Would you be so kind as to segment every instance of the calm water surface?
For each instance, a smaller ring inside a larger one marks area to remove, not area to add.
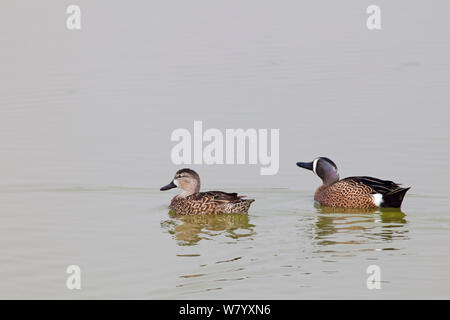
[[[432,8],[420,3],[379,1],[383,16],[383,30],[371,33],[365,28],[366,8],[357,1],[313,5],[310,1],[288,1],[281,6],[277,1],[223,1],[217,4],[193,0],[167,4],[157,0],[129,6],[102,1],[79,3],[83,11],[82,31],[70,31],[65,28],[66,5],[55,1],[1,3],[0,14],[0,298],[142,298],[146,299],[229,298],[450,298],[450,238],[450,137],[448,103],[450,99],[450,27],[447,16],[450,6],[446,1],[435,1]],[[170,135],[175,128],[193,129],[193,120],[202,120],[206,128],[280,128],[280,172],[274,176],[259,176],[259,166],[191,166],[201,174],[203,190],[222,190],[242,193],[256,199],[248,216],[183,217],[170,214],[167,207],[176,190],[160,192],[158,188],[168,183],[178,168],[170,161]],[[294,165],[298,161],[310,161],[318,155],[334,159],[342,176],[367,175],[393,180],[411,187],[401,211],[387,210],[371,212],[330,210],[314,206],[313,195],[320,179]],[[82,290],[66,289],[66,267],[75,264],[82,268]],[[366,268],[372,264],[381,268],[381,290],[368,290]]]

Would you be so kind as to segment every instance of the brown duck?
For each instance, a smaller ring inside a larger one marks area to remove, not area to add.
[[[175,213],[183,215],[201,215],[224,214],[240,213],[244,214],[248,213],[249,208],[254,199],[242,199],[246,196],[240,196],[236,193],[230,193],[219,191],[200,192],[200,176],[193,170],[187,168],[177,171],[173,180],[167,185],[159,189],[163,191],[178,187],[182,189],[182,193],[173,198],[169,207]]]
[[[297,166],[311,170],[322,179],[323,185],[318,188],[315,193],[314,198],[319,204],[330,207],[352,208],[371,209],[380,207],[395,208],[400,208],[404,197],[406,193],[410,188],[403,188],[398,184],[392,181],[384,180],[366,176],[360,176],[350,177],[340,180],[337,167],[333,161],[325,157],[320,157],[311,162],[297,162]]]

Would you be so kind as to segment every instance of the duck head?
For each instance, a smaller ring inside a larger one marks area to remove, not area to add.
[[[297,162],[297,166],[313,171],[316,175],[320,177],[325,185],[329,185],[339,180],[339,175],[338,170],[336,165],[333,161],[328,158],[324,157],[319,157],[310,162]]]
[[[165,191],[174,188],[178,187],[184,191],[179,196],[185,197],[199,192],[200,188],[200,179],[198,174],[193,170],[187,168],[177,171],[172,181],[167,185],[160,188],[161,191]]]

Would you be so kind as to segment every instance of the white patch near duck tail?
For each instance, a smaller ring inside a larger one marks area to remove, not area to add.
[[[376,206],[380,207],[383,202],[383,195],[378,193],[376,194],[372,194],[373,200]]]
[[[316,175],[317,174],[316,169],[317,163],[319,159],[320,158],[316,158],[313,162],[313,171]]]

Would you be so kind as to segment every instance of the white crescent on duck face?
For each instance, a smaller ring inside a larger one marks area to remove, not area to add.
[[[230,193],[218,191],[199,192],[200,188],[200,176],[193,170],[185,168],[177,171],[171,183],[161,188],[161,190],[167,190],[176,187],[182,188],[182,193],[173,198],[170,205],[171,210],[178,214],[185,215],[205,215],[216,214],[247,213],[251,204],[254,200],[252,199],[244,199],[245,196],[241,196],[236,193]]]
[[[296,164],[300,167],[311,170],[319,176],[323,180],[323,185],[316,190],[314,198],[321,205],[333,207],[369,209],[380,207],[400,208],[405,195],[410,188],[403,188],[398,184],[392,181],[365,176],[359,176],[349,177],[339,180],[339,176],[337,167],[332,160],[325,157],[320,157],[309,163],[299,162]]]

